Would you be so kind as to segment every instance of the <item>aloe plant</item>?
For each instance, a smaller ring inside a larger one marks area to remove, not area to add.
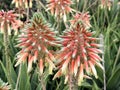
[[[11,5],[18,8],[17,13],[15,7],[15,12],[5,8],[5,6],[1,5],[0,9],[6,9],[0,12],[0,31],[6,30],[7,33],[0,32],[0,90],[10,90],[8,89],[15,90],[112,90],[117,89],[115,90],[120,90],[120,29],[120,7],[119,0],[22,0],[20,1],[16,0],[12,0],[8,6],[8,2],[9,1],[5,0],[4,5],[7,5],[7,7],[11,7]],[[28,20],[21,23],[15,20],[24,18],[26,15]],[[87,60],[94,57],[93,61]],[[80,58],[80,62],[76,61]],[[76,69],[76,63],[78,66]],[[65,83],[66,80],[69,83]],[[18,16],[19,14],[23,17]],[[87,37],[91,40],[86,39]],[[14,31],[17,30],[17,33]],[[88,68],[86,67],[88,64]],[[4,13],[6,16],[5,18]],[[84,36],[89,35],[86,37]],[[94,40],[99,39],[100,40]],[[85,43],[82,42],[85,41]]]

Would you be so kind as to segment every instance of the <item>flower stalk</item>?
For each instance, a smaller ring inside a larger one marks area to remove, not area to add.
[[[44,77],[43,73],[41,76],[40,74],[40,81],[42,88],[42,90],[46,90],[46,86],[44,78]]]
[[[4,41],[5,53],[6,66],[6,70],[7,68],[9,74],[10,69],[9,71],[10,67],[9,64],[10,66],[9,54],[8,55],[9,49],[8,51],[9,45],[9,38],[8,34],[7,21],[5,21],[4,26]]]
[[[68,84],[69,86],[69,90],[78,90],[78,86],[76,81],[77,81],[75,77],[73,75],[72,76],[70,72],[69,74]]]

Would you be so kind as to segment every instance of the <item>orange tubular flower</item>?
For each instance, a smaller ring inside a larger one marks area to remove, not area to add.
[[[32,7],[32,0],[13,0],[12,3],[13,5],[14,3],[17,8],[20,7],[24,7],[25,5],[25,8],[31,7],[30,8]]]
[[[58,71],[54,77],[53,79],[62,75],[65,75],[66,79],[64,80],[68,80],[69,76],[69,74],[73,75],[78,81],[78,85],[80,85],[84,78],[90,78],[89,75],[91,74],[95,76],[97,79],[97,73],[95,67],[95,65],[103,69],[103,67],[100,62],[102,61],[102,60],[98,54],[103,52],[97,48],[101,46],[101,45],[94,43],[99,39],[97,38],[93,38],[92,36],[92,32],[91,32],[87,30],[86,29],[83,24],[78,23],[70,30],[66,31],[62,37],[62,41],[61,42],[63,46],[59,53],[59,55],[57,57],[58,62],[58,66],[59,70]]]
[[[72,8],[71,10],[70,6],[72,3],[72,1],[70,0],[49,0],[48,4],[49,3],[47,6],[49,8],[46,10],[50,10],[52,15],[55,15],[56,18],[58,16],[62,17],[63,16],[65,20],[66,18],[66,14],[72,11]]]
[[[58,45],[56,43],[55,34],[51,29],[49,24],[47,24],[45,20],[43,18],[39,13],[36,13],[33,17],[32,21],[25,27],[25,30],[22,30],[22,34],[20,36],[19,34],[18,40],[19,44],[16,46],[22,48],[22,49],[17,55],[18,62],[17,62],[15,66],[16,66],[25,61],[28,60],[28,71],[29,73],[32,69],[32,64],[34,61],[35,63],[37,59],[39,64],[38,64],[40,71],[41,75],[43,72],[43,71],[45,63],[48,63],[49,67],[49,74],[53,74],[52,73],[53,68],[55,68],[55,65],[53,63],[54,57],[52,53],[47,49],[50,46]]]
[[[4,27],[6,22],[7,26],[9,36],[11,33],[11,29],[9,28],[15,29],[13,30],[17,30],[21,25],[23,23],[19,20],[17,20],[18,14],[15,14],[14,11],[11,10],[11,11],[6,12],[2,10],[1,12],[0,10],[0,20],[1,26],[0,24],[1,32],[4,32]],[[11,24],[11,28],[10,26]]]

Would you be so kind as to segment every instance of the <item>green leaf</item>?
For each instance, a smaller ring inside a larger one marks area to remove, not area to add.
[[[101,90],[98,86],[96,82],[93,80],[93,83],[92,90]]]
[[[83,82],[81,85],[81,86],[91,88],[93,86],[91,84],[87,82]]]
[[[10,69],[9,74],[7,71],[5,67],[1,61],[0,62],[0,63],[3,69],[9,84],[13,87],[11,88],[15,88],[15,84],[17,83],[15,83],[17,78],[16,74],[12,65],[10,61]]]
[[[35,89],[38,90],[42,90],[41,84],[38,84],[37,88]]]
[[[109,70],[109,69],[111,65],[111,61],[110,57],[111,59],[110,54],[110,28],[108,28],[106,33],[105,36],[105,50],[104,54],[105,52],[104,56],[105,64],[106,71]]]
[[[31,89],[33,90],[37,89],[35,88],[38,87],[39,82],[40,83],[38,79],[39,79],[38,76],[37,70],[35,70],[35,71],[31,78]]]
[[[21,65],[21,71],[19,72],[21,72],[20,76],[19,85],[19,89],[17,90],[31,90],[30,83],[30,77],[27,72],[27,64],[25,63]]]
[[[110,90],[114,90],[112,89],[118,88],[119,85],[117,84],[120,84],[120,64],[118,64],[116,68],[115,72],[113,72],[107,83],[107,89]]]
[[[0,77],[0,89],[1,90],[1,89],[4,90],[4,87],[10,89],[10,85],[8,85],[8,83],[3,82],[3,79],[2,81]]]

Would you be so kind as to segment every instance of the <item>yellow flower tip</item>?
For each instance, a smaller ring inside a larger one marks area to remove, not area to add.
[[[46,61],[48,62],[49,66],[49,74],[52,74],[52,71],[55,67],[56,68],[52,61],[48,58],[46,56]]]
[[[62,73],[65,75],[67,72],[67,66],[66,68],[62,68]]]
[[[68,65],[70,61],[71,58],[69,56],[64,63],[61,69],[62,69],[62,73],[66,74]]]
[[[81,81],[78,81],[78,86],[81,86]]]
[[[76,63],[74,66],[74,76],[76,77],[78,69],[78,67]]]
[[[19,31],[18,33],[18,29],[17,31],[16,29],[14,35],[18,35]]]
[[[79,0],[77,0],[77,3],[79,3]]]
[[[98,6],[100,6],[100,9],[103,9],[104,7],[102,4]]]
[[[89,64],[91,68],[92,72],[96,79],[98,78],[97,73],[95,67],[91,61],[89,61]]]
[[[32,8],[32,0],[29,4],[29,7]]]
[[[53,74],[52,69],[53,71],[53,67],[49,65],[49,74]]]
[[[68,81],[69,75],[66,75],[65,78],[64,84],[66,84]]]
[[[19,7],[19,3],[17,1],[15,5],[16,7],[17,9]]]
[[[49,74],[53,74],[53,72],[52,72],[54,68],[56,68],[54,64],[50,65],[52,64],[49,64]]]
[[[32,62],[29,62],[28,64],[27,73],[30,73],[32,70]]]
[[[82,82],[83,82],[83,78],[79,79],[78,80],[78,86],[81,86]]]
[[[13,5],[15,2],[15,0],[13,0],[12,3]]]
[[[109,12],[111,9],[111,7],[108,7]]]
[[[25,8],[28,8],[28,3],[25,3]]]
[[[15,63],[15,67],[16,67],[23,62],[19,60],[20,61],[17,61],[16,65]]]
[[[96,62],[96,65],[102,69],[103,71],[104,69],[104,68],[101,64],[100,62]]]
[[[91,79],[92,79],[92,78],[86,75],[84,75],[84,78]]]
[[[64,12],[63,21],[66,22],[67,21],[67,17],[65,13]]]

